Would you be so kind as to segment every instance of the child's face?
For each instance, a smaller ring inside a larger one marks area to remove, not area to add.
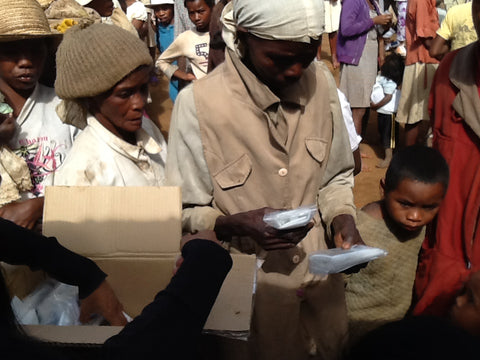
[[[91,98],[93,110],[91,109],[100,123],[111,132],[117,136],[127,141],[131,138],[134,133],[142,127],[142,118],[147,101],[148,91],[148,83],[151,69],[148,67],[143,67],[129,75],[110,90],[103,94]]]
[[[25,40],[0,43],[0,81],[4,83],[17,92],[33,91],[41,75],[47,54],[46,42],[42,39],[34,39],[32,40]]]
[[[162,25],[166,26],[170,24],[172,21],[174,14],[174,9],[173,5],[169,4],[161,4],[163,5],[158,5],[154,7],[154,13],[156,18],[160,21]]]
[[[422,227],[432,221],[438,211],[445,194],[445,188],[443,184],[439,183],[429,184],[406,178],[400,181],[396,189],[384,194],[384,200],[385,208],[389,216],[400,228],[409,232],[416,232],[420,231]]]
[[[211,14],[211,8],[207,6],[204,0],[196,0],[194,1],[190,1],[185,4],[187,8],[190,20],[195,24],[197,31],[202,32],[206,32],[209,30],[209,26]]]
[[[467,282],[462,292],[457,297],[451,313],[452,318],[455,323],[466,330],[475,335],[480,335],[480,272],[474,272]]]

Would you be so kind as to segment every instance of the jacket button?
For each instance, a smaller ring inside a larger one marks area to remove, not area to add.
[[[292,257],[292,261],[294,264],[298,264],[300,261],[300,257],[299,255],[295,255]]]
[[[287,175],[288,174],[288,170],[285,168],[281,168],[278,172],[279,176],[283,177]]]

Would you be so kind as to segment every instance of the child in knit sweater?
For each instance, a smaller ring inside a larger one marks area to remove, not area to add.
[[[354,341],[364,334],[385,323],[403,318],[410,307],[419,251],[425,235],[425,226],[434,219],[447,190],[449,175],[448,165],[438,151],[422,146],[413,146],[402,149],[394,155],[385,177],[380,183],[384,199],[366,205],[357,214],[357,227],[365,243],[370,246],[381,248],[389,252],[387,257],[373,261],[364,268],[347,278],[345,291],[349,320],[350,339]]]

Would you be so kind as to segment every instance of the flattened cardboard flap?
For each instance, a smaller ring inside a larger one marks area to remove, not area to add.
[[[46,188],[43,222],[44,235],[57,237],[61,244],[73,251],[93,259],[108,276],[108,279],[128,315],[137,316],[145,306],[152,301],[157,292],[165,288],[172,276],[175,259],[178,253],[181,235],[181,201],[180,188],[176,187],[62,187],[55,186]],[[255,278],[256,262],[254,255],[232,255],[233,267],[226,279],[205,326],[206,330],[224,334],[237,333],[249,333],[252,309],[252,297]],[[73,332],[66,342],[74,343],[84,343],[85,339],[76,340]],[[65,342],[63,339],[47,338],[51,341]],[[57,330],[47,330],[48,334]]]
[[[89,257],[109,257],[114,258],[124,256],[145,257],[178,252],[181,235],[181,201],[180,188],[176,187],[80,187],[55,186],[46,188],[43,222],[43,233],[47,236],[56,236],[63,245],[73,251]]]

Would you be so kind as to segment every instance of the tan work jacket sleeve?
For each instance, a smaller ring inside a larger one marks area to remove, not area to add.
[[[184,208],[182,215],[182,225],[183,231],[190,232],[208,229],[213,230],[217,217],[223,214],[211,206],[213,199],[213,186],[203,151],[200,130],[196,114],[192,86],[188,86],[179,93],[173,110],[168,143],[169,149],[166,168],[166,177],[167,185],[178,186],[182,187],[182,200]]]

